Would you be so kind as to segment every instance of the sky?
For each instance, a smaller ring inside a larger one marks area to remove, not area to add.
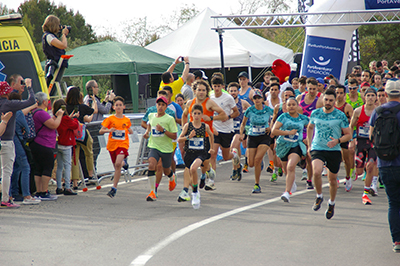
[[[147,20],[151,25],[155,26],[163,24],[162,19],[166,19],[174,14],[174,11],[178,11],[180,7],[186,5],[192,6],[192,2],[179,0],[120,0],[102,1],[80,0],[62,0],[64,1],[53,0],[56,5],[62,4],[66,5],[67,10],[73,9],[74,13],[78,11],[84,16],[86,23],[90,24],[97,34],[104,34],[107,30],[116,31],[123,28],[125,23],[138,17],[143,17],[147,16]],[[217,13],[224,15],[228,15],[240,9],[239,0],[203,0],[195,2],[195,6],[200,12],[204,9],[208,7]],[[0,0],[1,3],[11,9],[17,10],[18,6],[25,1],[22,0]]]

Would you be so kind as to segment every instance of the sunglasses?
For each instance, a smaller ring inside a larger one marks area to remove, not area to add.
[[[356,87],[350,87],[347,89],[352,90],[358,89],[357,85]]]

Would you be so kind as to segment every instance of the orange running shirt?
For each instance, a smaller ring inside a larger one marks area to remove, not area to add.
[[[212,111],[207,110],[206,105],[206,104],[209,99],[208,96],[202,104],[201,104],[203,108],[203,114],[209,117],[214,115],[214,112]],[[213,132],[213,120],[209,121],[205,121],[202,119],[201,118],[201,122],[203,122],[209,125],[211,132]],[[194,98],[189,108],[189,112],[191,115],[193,105],[197,104],[196,103],[197,98]],[[194,117],[190,116],[190,122],[193,122],[193,118]],[[208,136],[207,132],[206,134],[206,138]]]
[[[128,131],[131,126],[131,122],[129,118],[123,116],[123,118],[118,118],[114,115],[107,117],[102,123],[102,127],[103,126],[109,129],[113,128],[117,129],[113,132],[109,134],[107,146],[107,150],[110,151],[114,151],[118,148],[122,148],[129,149],[129,133]]]

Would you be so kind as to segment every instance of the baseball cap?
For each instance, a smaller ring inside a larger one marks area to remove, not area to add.
[[[361,85],[361,87],[365,87],[366,86],[370,87],[370,84],[367,82],[363,82]]]
[[[238,78],[243,77],[247,78],[248,80],[249,78],[249,77],[247,73],[248,72],[243,71],[239,73]]]
[[[387,80],[385,88],[385,92],[389,95],[391,95],[395,96],[400,95],[400,80],[395,78],[394,78]]]
[[[315,79],[319,82],[317,83],[325,84],[324,79],[322,78],[317,78]]]
[[[156,104],[157,103],[160,101],[161,101],[168,105],[168,103],[167,99],[163,96],[159,96],[156,100]]]
[[[6,81],[2,81],[4,82],[0,82],[0,95],[6,95],[12,92],[13,90],[10,86]]]
[[[367,95],[369,93],[375,93],[373,94],[377,95],[376,90],[372,88],[368,88],[365,92],[364,95]]]
[[[208,80],[208,78],[205,73],[205,72],[201,70],[197,70],[193,72],[193,73],[196,79],[197,78],[199,77],[205,80]]]
[[[262,92],[260,90],[256,89],[255,88],[253,98],[256,96],[258,96],[262,98],[263,98]]]

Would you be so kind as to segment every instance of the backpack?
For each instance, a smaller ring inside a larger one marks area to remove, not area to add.
[[[86,125],[82,123],[79,123],[79,124],[78,128],[74,130],[75,139],[78,141],[83,142],[86,136]]]
[[[40,127],[38,131],[37,132],[35,128],[35,124],[33,118],[33,117],[36,112],[40,110],[41,109],[38,109],[33,112],[30,112],[26,115],[25,116],[26,121],[30,130],[30,132],[27,136],[27,142],[30,143],[34,140],[38,133],[42,128],[44,125],[44,124]]]
[[[400,130],[399,123],[397,118],[397,114],[400,110],[400,103],[394,107],[390,108],[385,108],[381,106],[376,108],[377,118],[375,122],[373,133],[374,149],[378,157],[383,160],[390,161],[395,159],[400,153]]]

